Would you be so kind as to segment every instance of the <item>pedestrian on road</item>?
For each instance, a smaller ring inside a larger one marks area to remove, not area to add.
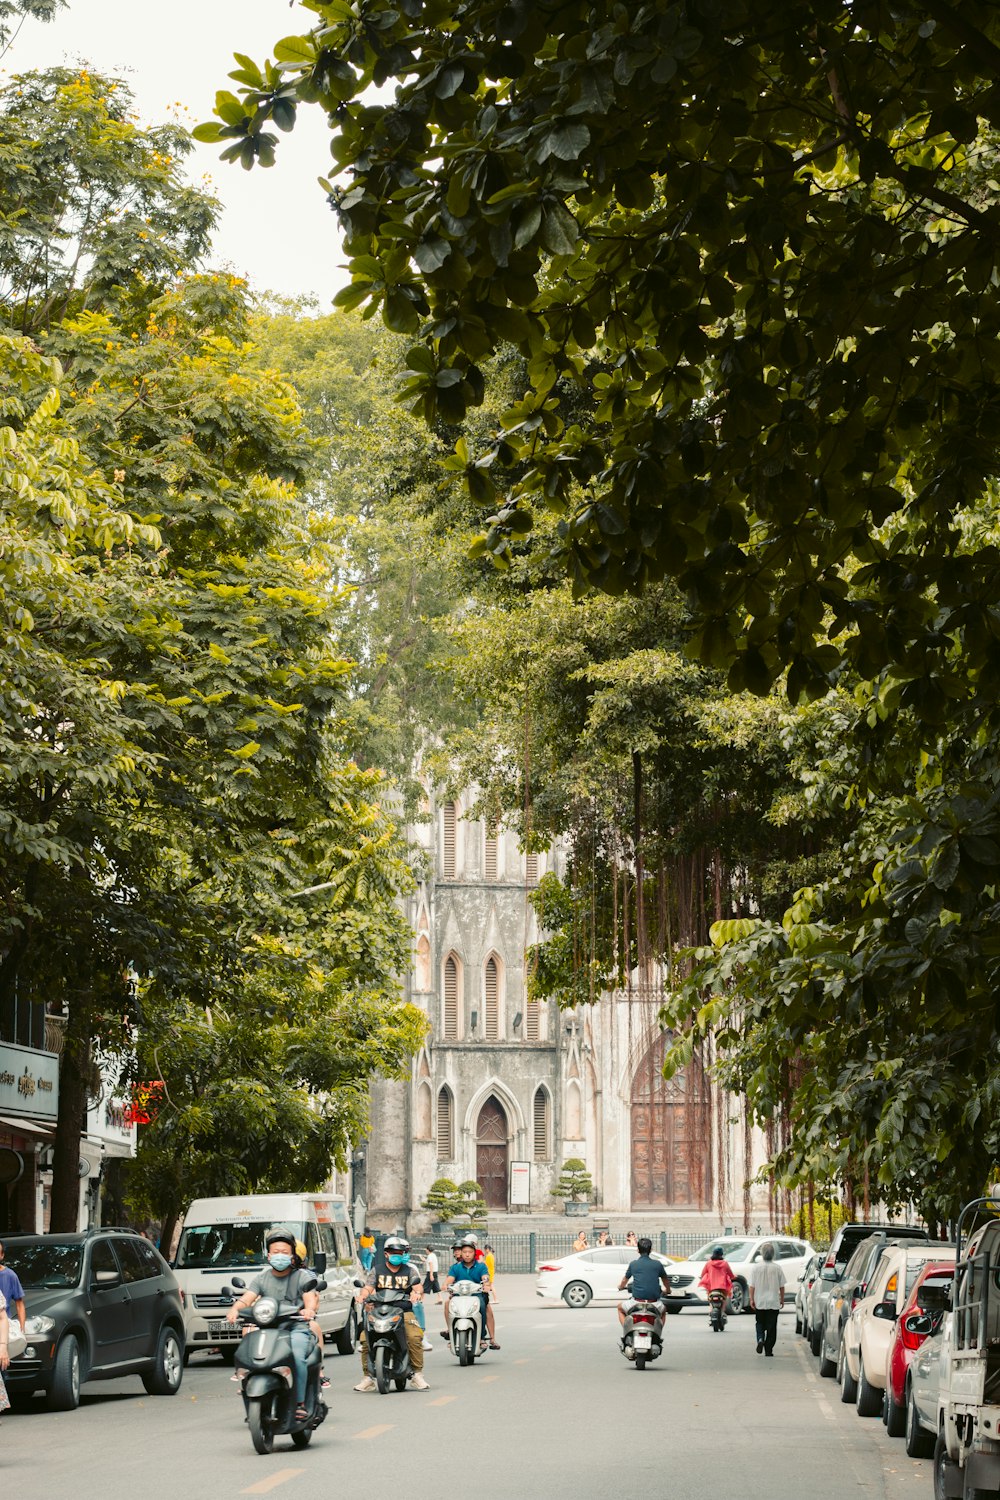
[[[785,1287],[785,1277],[781,1267],[774,1263],[774,1246],[769,1242],[762,1245],[760,1253],[761,1259],[752,1265],[748,1279],[750,1305],[756,1316],[756,1352],[773,1358],[779,1312],[784,1305]]]
[[[10,1320],[7,1315],[5,1298],[0,1293],[0,1414],[9,1408],[10,1404],[2,1374],[9,1364],[9,1338]]]
[[[573,1243],[573,1252],[579,1253],[589,1248],[588,1240],[585,1232],[581,1229]]]
[[[499,1300],[496,1294],[495,1277],[495,1271],[496,1267],[495,1256],[492,1246],[488,1243],[484,1246],[483,1259],[489,1274],[491,1289],[491,1299],[495,1304]]]
[[[361,1235],[358,1242],[359,1256],[363,1270],[367,1272],[371,1270],[374,1259],[375,1247],[375,1239],[374,1234],[370,1227],[366,1226]]]
[[[425,1296],[434,1292],[437,1304],[441,1304],[442,1300],[439,1276],[439,1260],[431,1245],[426,1245],[424,1286]]]
[[[25,1331],[26,1315],[23,1288],[15,1272],[4,1264],[4,1245],[0,1240],[0,1295],[5,1301],[7,1307],[14,1309],[23,1334]]]

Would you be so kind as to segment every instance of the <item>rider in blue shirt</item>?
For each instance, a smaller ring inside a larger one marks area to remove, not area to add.
[[[477,1249],[475,1241],[470,1237],[466,1237],[460,1243],[458,1260],[449,1268],[446,1280],[446,1289],[450,1289],[459,1280],[476,1282],[482,1289],[479,1295],[483,1320],[489,1336],[489,1349],[499,1349],[500,1345],[496,1342],[493,1310],[489,1300],[490,1282],[489,1273],[484,1261],[476,1259]],[[450,1341],[450,1301],[445,1306],[445,1316],[448,1329],[441,1336]]]
[[[619,1322],[624,1326],[626,1315],[626,1304],[631,1305],[632,1301],[660,1301],[663,1295],[669,1291],[669,1274],[663,1263],[651,1257],[652,1243],[648,1236],[638,1239],[637,1248],[640,1254],[628,1265],[618,1290],[625,1290],[627,1283],[631,1282],[630,1297],[618,1307]]]

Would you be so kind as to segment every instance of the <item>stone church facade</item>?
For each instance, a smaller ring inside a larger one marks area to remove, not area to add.
[[[420,1203],[436,1177],[480,1181],[494,1230],[563,1212],[551,1190],[564,1159],[583,1158],[594,1181],[593,1211],[610,1219],[648,1220],[667,1230],[713,1233],[718,1228],[776,1227],[776,1206],[767,1187],[751,1184],[766,1153],[761,1135],[742,1124],[738,1101],[722,1095],[697,1062],[667,1082],[659,1069],[664,1046],[655,991],[637,985],[566,1013],[550,1002],[528,1003],[525,952],[539,937],[529,892],[547,870],[563,874],[563,854],[558,845],[545,855],[524,856],[511,832],[493,832],[467,814],[471,798],[429,803],[429,820],[408,827],[423,876],[408,906],[415,942],[405,993],[428,1017],[428,1035],[407,1082],[379,1080],[373,1085],[371,1134],[366,1148],[365,1185],[369,1216],[374,1223],[405,1223],[415,1232],[428,1221]],[[528,1204],[509,1207],[513,1163],[528,1186]]]

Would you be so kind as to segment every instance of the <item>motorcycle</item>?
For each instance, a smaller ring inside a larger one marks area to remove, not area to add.
[[[626,1358],[634,1362],[636,1369],[643,1371],[649,1361],[657,1359],[662,1352],[662,1338],[664,1318],[664,1308],[658,1301],[636,1300],[627,1306],[621,1346],[622,1351]]]
[[[710,1319],[710,1326],[713,1332],[720,1332],[724,1331],[727,1319],[726,1314],[726,1307],[727,1297],[724,1291],[718,1289],[709,1291],[708,1296]]]
[[[470,1280],[459,1280],[451,1287],[450,1308],[450,1322],[451,1344],[462,1368],[474,1364],[476,1357],[485,1350],[483,1318],[479,1284]]]
[[[235,1368],[242,1378],[242,1394],[253,1446],[258,1454],[270,1454],[277,1435],[289,1435],[295,1448],[305,1449],[329,1411],[320,1394],[322,1351],[318,1342],[307,1358],[306,1418],[297,1419],[290,1331],[302,1323],[300,1305],[260,1296],[249,1308],[239,1310],[243,1323],[250,1326],[235,1351]],[[325,1280],[299,1283],[302,1290],[325,1290]],[[239,1290],[245,1289],[245,1281],[235,1276],[231,1285]],[[235,1301],[231,1287],[223,1288],[222,1294]]]
[[[414,1372],[410,1359],[404,1319],[405,1309],[402,1304],[410,1302],[407,1291],[389,1288],[376,1290],[362,1303],[362,1321],[367,1347],[368,1372],[375,1381],[380,1394],[386,1394],[393,1382],[397,1391],[402,1391]],[[359,1287],[365,1284],[356,1280],[355,1285]]]

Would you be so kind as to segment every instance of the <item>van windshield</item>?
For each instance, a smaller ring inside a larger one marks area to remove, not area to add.
[[[261,1267],[265,1264],[264,1237],[272,1221],[242,1221],[237,1223],[184,1227],[179,1243],[176,1260],[177,1268],[232,1270]],[[291,1226],[301,1238],[303,1225]]]

